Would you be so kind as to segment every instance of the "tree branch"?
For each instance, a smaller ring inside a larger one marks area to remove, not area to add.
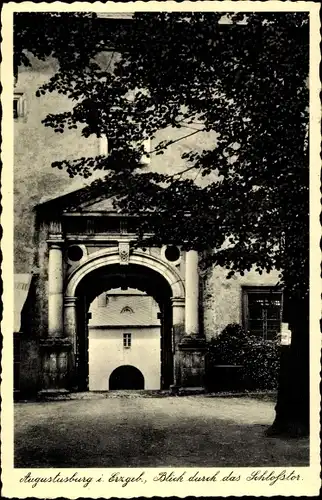
[[[156,152],[160,151],[173,144],[182,140],[183,139],[187,138],[205,130],[204,128],[202,129],[194,130],[194,132],[192,132],[179,138],[168,142],[165,147],[163,147],[159,149],[155,149],[149,153],[150,155]]]
[[[188,167],[180,172],[175,173],[170,175],[170,174],[165,177],[168,179],[172,179],[177,176],[181,177],[183,174],[191,170],[196,168],[195,165],[191,165],[193,166]],[[198,173],[197,176],[199,173],[198,171]]]

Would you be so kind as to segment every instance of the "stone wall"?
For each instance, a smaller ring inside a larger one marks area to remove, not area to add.
[[[227,281],[227,271],[218,267],[216,267],[209,270],[203,280],[203,317],[204,331],[208,340],[216,336],[230,323],[237,323],[242,324],[242,286],[275,286],[278,282],[278,272],[274,271],[260,275],[254,271],[246,272],[244,276],[236,275]]]
[[[23,397],[33,397],[36,395],[37,391],[41,389],[41,360],[38,341],[34,338],[27,336],[22,332],[20,339],[20,365],[19,390]]]

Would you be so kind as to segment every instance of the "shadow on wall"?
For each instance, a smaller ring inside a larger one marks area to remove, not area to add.
[[[128,365],[124,365],[115,369],[110,376],[109,381],[109,390],[144,390],[144,377],[140,370],[139,370],[133,366]]]

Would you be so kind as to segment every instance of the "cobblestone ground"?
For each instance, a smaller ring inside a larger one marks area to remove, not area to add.
[[[76,399],[51,402],[15,403],[15,467],[154,467],[264,467],[309,465],[309,448],[307,439],[294,439],[266,438],[262,433],[272,423],[274,416],[274,402],[243,397],[236,398],[210,397],[206,395],[174,397],[144,397],[134,393],[109,393],[108,397],[101,394],[80,396]]]

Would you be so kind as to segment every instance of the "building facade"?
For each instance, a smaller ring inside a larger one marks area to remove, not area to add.
[[[88,336],[88,390],[137,389],[159,390],[163,384],[161,377],[161,321],[160,308],[155,300],[145,292],[132,288],[125,289],[118,288],[103,293],[92,302],[89,309]]]
[[[21,68],[14,92],[14,179],[15,327],[15,388],[22,394],[63,391],[106,390],[117,388],[166,389],[172,386],[202,387],[204,383],[205,357],[208,341],[219,334],[228,323],[242,323],[250,332],[268,339],[274,337],[280,328],[282,301],[281,294],[274,288],[278,280],[277,272],[259,275],[253,271],[227,281],[226,270],[216,267],[202,272],[197,251],[183,252],[181,248],[167,245],[140,249],[135,246],[135,220],[121,215],[114,210],[110,199],[99,199],[91,194],[83,178],[70,179],[67,174],[51,168],[53,161],[102,154],[102,141],[94,137],[85,139],[78,130],[68,130],[62,135],[40,123],[47,114],[63,111],[72,106],[66,97],[53,93],[38,98],[35,94],[38,87],[52,76],[55,70],[55,60],[43,61],[32,60],[32,67]],[[157,156],[146,162],[146,168],[165,172],[181,170],[185,167],[181,156],[184,151],[203,149],[215,141],[214,134],[201,133],[176,143],[161,157]],[[178,129],[166,129],[156,139],[157,143],[163,136],[178,138]]]

